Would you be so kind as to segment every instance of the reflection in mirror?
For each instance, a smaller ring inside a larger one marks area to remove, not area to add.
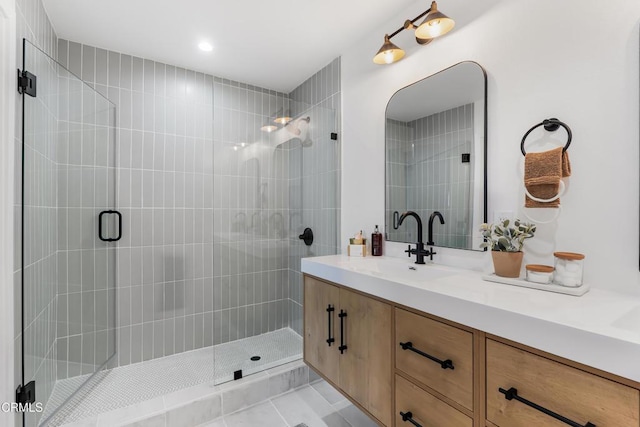
[[[486,75],[481,66],[473,62],[462,62],[404,88],[395,93],[388,103],[386,113],[386,237],[388,241],[416,243],[420,237],[426,242],[427,236],[417,236],[417,226],[415,221],[406,221],[398,228],[398,216],[407,211],[413,211],[419,214],[424,224],[425,234],[429,218],[434,211],[439,211],[444,216],[445,224],[435,221],[433,225],[433,239],[436,246],[479,250],[481,237],[476,231],[481,223],[486,222]]]

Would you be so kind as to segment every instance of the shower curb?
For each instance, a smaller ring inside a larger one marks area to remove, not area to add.
[[[274,397],[306,385],[310,382],[310,370],[301,359],[241,379],[216,386],[209,384],[200,385],[177,391],[170,394],[104,413],[94,417],[62,425],[63,427],[195,427],[268,400]],[[316,377],[312,371],[311,381]]]

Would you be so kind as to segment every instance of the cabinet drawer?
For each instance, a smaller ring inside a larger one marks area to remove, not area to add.
[[[467,408],[473,411],[473,337],[471,333],[425,317],[400,309],[396,309],[396,368]],[[441,364],[408,348],[407,343],[411,343],[411,348],[442,361],[450,360],[454,369],[443,368]]]
[[[487,340],[487,419],[499,427],[522,427],[539,426],[562,427],[568,425],[514,398],[508,401],[502,389],[506,392],[513,388],[517,391],[517,396],[584,426],[589,422],[598,427],[638,427],[640,411],[639,404],[640,395],[637,390],[546,358],[491,340]]]
[[[423,427],[473,427],[473,420],[437,398],[413,384],[401,376],[396,375],[396,427],[411,426],[415,425],[408,420],[405,421],[400,413],[406,414],[410,413],[412,420]]]

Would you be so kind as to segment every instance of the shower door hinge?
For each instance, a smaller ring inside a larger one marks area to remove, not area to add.
[[[330,134],[331,140],[337,140],[338,138],[338,134],[334,132],[333,132]]]
[[[35,381],[31,381],[23,386],[20,384],[16,390],[16,403],[21,404],[28,404],[35,403],[36,399],[36,388]]]
[[[18,92],[21,94],[26,94],[32,97],[36,97],[36,93],[37,77],[33,74],[26,71],[20,71],[18,68]]]

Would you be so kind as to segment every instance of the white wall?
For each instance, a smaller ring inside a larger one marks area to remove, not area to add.
[[[15,47],[16,21],[14,0],[0,0],[0,341],[1,345],[0,356],[0,403],[14,401],[14,330],[13,261],[13,229],[14,225],[13,214],[14,188],[14,119],[16,86],[15,55]],[[14,415],[0,412],[0,425],[9,427],[14,425]]]
[[[384,223],[384,115],[387,101],[397,89],[463,60],[478,61],[488,72],[489,221],[495,211],[514,211],[520,216],[524,199],[522,190],[520,140],[527,129],[545,118],[558,117],[572,128],[575,137],[569,150],[573,169],[566,194],[562,199],[563,210],[557,223],[540,226],[537,236],[527,243],[525,262],[551,262],[554,249],[586,253],[585,279],[595,287],[634,291],[640,291],[638,267],[639,211],[639,40],[640,1],[612,0],[604,4],[593,1],[513,0],[479,2],[476,6],[462,0],[441,0],[438,8],[461,23],[453,32],[427,46],[417,46],[408,33],[393,39],[407,51],[407,57],[395,65],[381,66],[372,63],[372,57],[382,42],[382,36],[398,27],[406,18],[415,16],[425,8],[421,0],[351,46],[342,57],[343,117],[342,242],[359,229],[370,232],[374,225]],[[463,266],[486,267],[488,254],[440,249],[435,258]],[[386,244],[386,254],[401,254],[406,245]],[[488,9],[472,19],[467,16],[470,8],[486,7]],[[545,133],[541,131],[532,135],[531,147],[536,150],[536,139]],[[553,137],[563,144],[565,137],[559,130]]]

